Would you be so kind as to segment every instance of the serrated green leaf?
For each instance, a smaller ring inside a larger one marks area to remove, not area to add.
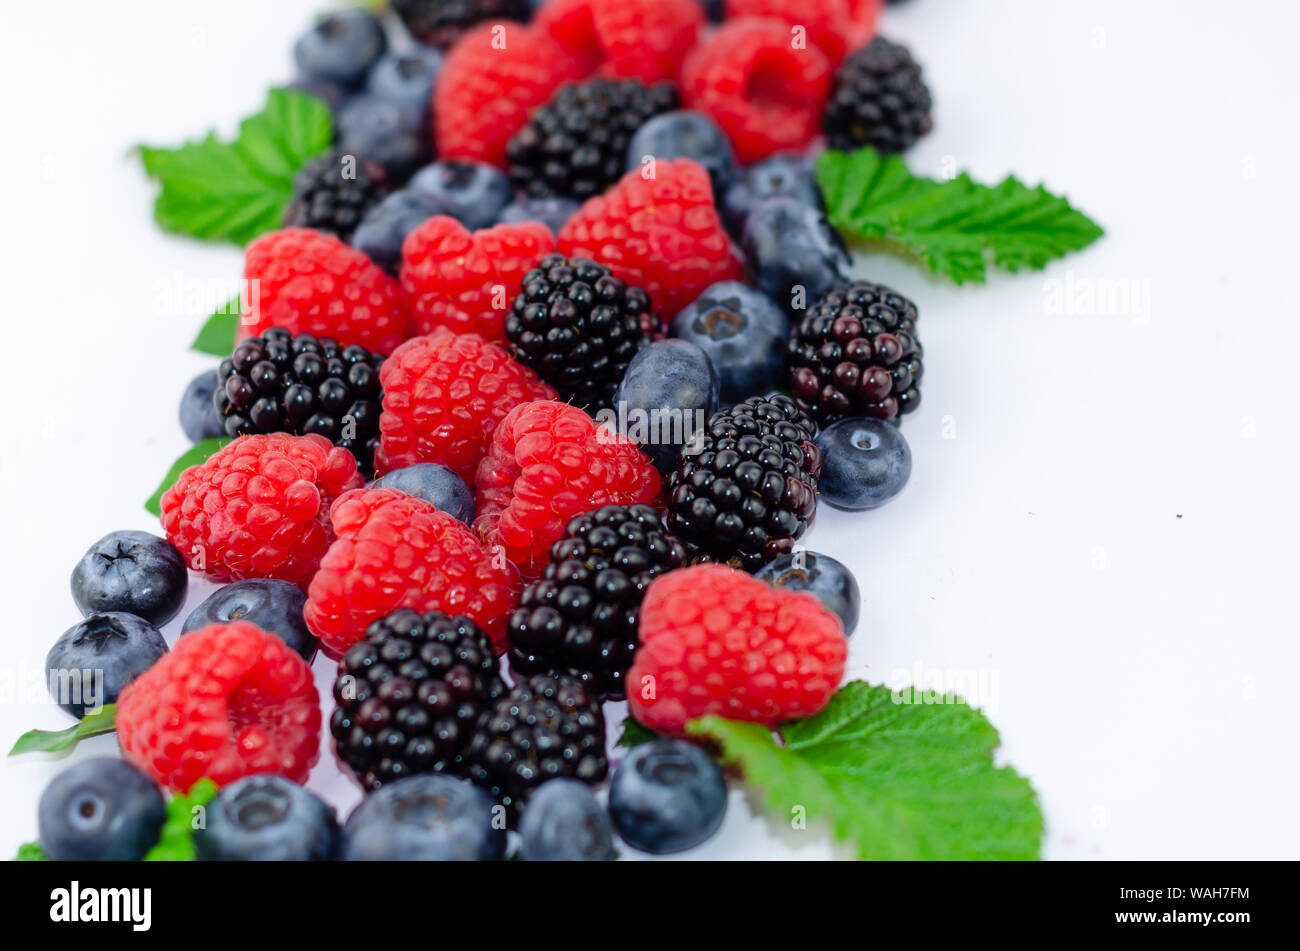
[[[225,438],[211,438],[196,444],[179,457],[173,464],[154,493],[145,501],[144,508],[156,517],[161,515],[161,497],[175,482],[185,469],[203,462],[232,440]]]
[[[960,283],[985,281],[988,263],[1010,272],[1043,268],[1050,261],[1086,247],[1104,234],[1101,228],[1064,198],[1052,194],[1043,187],[1030,188],[1011,175],[994,187],[977,183],[964,173],[946,182],[913,175],[899,156],[883,157],[868,147],[852,153],[826,151],[818,160],[818,177],[831,223],[850,241],[879,245],[914,257],[932,271]]]
[[[781,727],[782,746],[764,726],[709,716],[688,724],[688,733],[719,744],[724,762],[743,771],[747,782],[761,791],[769,808],[781,821],[802,814],[809,824],[826,821],[837,838],[850,842],[863,859],[1038,859],[1044,828],[1038,798],[1027,780],[1008,767],[995,767],[992,755],[1000,741],[997,732],[982,713],[949,696],[941,703],[896,703],[890,688],[856,682],[845,685],[819,715]]]
[[[71,727],[56,731],[31,730],[18,738],[8,755],[13,756],[31,752],[58,752],[75,747],[82,739],[115,731],[116,704],[105,704],[98,713],[88,714]]]
[[[147,173],[163,186],[155,204],[155,219],[166,230],[210,240],[225,240],[244,245],[263,233],[280,228],[294,177],[306,162],[328,150],[332,139],[332,115],[328,105],[314,97],[289,89],[271,89],[264,110],[242,121],[239,134],[233,142],[223,142],[214,135],[174,148],[141,146],[140,153]]]
[[[193,842],[193,832],[195,828],[196,810],[200,810],[208,804],[218,791],[216,783],[210,779],[204,778],[195,783],[187,794],[175,794],[167,803],[167,815],[158,841],[144,857],[144,861],[189,861],[195,859],[195,850]]]
[[[34,841],[19,846],[17,853],[13,861],[48,861],[49,857],[43,850],[38,842]]]
[[[234,349],[241,313],[241,298],[236,296],[212,314],[206,321],[191,346],[193,351],[223,357],[229,356]]]
[[[656,739],[660,736],[629,715],[624,720],[621,735],[616,743],[617,747],[631,748]]]

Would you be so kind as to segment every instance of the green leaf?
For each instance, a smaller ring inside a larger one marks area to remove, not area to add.
[[[271,89],[264,110],[242,121],[237,139],[225,143],[211,133],[205,138],[174,148],[141,146],[140,152],[147,174],[163,186],[155,204],[155,219],[166,230],[211,240],[225,240],[244,245],[263,233],[281,227],[284,209],[290,197],[293,178],[308,160],[325,152],[332,142],[332,114],[325,101],[289,89]]]
[[[195,783],[188,794],[175,794],[167,804],[167,816],[160,834],[159,840],[144,857],[144,861],[189,861],[195,858],[193,832],[196,827],[196,820],[211,799],[216,795],[218,788],[213,780],[205,778]]]
[[[211,438],[196,444],[179,457],[173,464],[154,493],[146,500],[144,507],[156,517],[161,515],[161,497],[176,481],[182,472],[188,468],[202,463],[231,440],[223,438]]]
[[[934,272],[960,283],[985,281],[988,263],[1010,272],[1041,269],[1050,261],[1086,247],[1104,234],[1102,229],[1063,197],[1053,195],[1040,185],[1032,189],[1010,175],[995,187],[977,183],[964,173],[946,182],[913,175],[899,156],[882,157],[870,147],[852,153],[825,151],[818,160],[818,177],[831,221],[847,240],[880,246],[912,256]]]
[[[44,852],[39,843],[35,841],[20,845],[13,861],[48,861],[49,857]]]
[[[207,320],[190,348],[197,352],[223,357],[229,356],[234,349],[241,312],[241,298],[236,296],[212,314]]]
[[[725,763],[741,769],[748,783],[760,789],[779,822],[803,814],[808,822],[826,821],[837,838],[850,842],[863,859],[1038,859],[1044,828],[1038,798],[1027,780],[1008,767],[994,767],[992,753],[999,744],[998,733],[981,713],[949,695],[937,703],[897,703],[890,688],[854,682],[843,687],[819,715],[781,727],[782,746],[764,726],[709,716],[690,723],[688,733],[717,742]]]
[[[634,719],[629,715],[624,719],[622,732],[615,746],[631,748],[659,738],[658,734]]]
[[[63,730],[53,731],[33,730],[29,731],[18,738],[8,755],[13,756],[31,752],[58,752],[75,747],[82,739],[115,731],[116,704],[105,704],[98,713],[88,714],[75,724]]]

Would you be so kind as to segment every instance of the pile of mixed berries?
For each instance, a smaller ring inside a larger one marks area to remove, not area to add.
[[[840,685],[859,608],[858,586],[843,564],[799,547],[822,502],[853,511],[887,502],[908,480],[911,456],[897,423],[918,406],[923,366],[916,305],[893,289],[849,277],[850,257],[824,214],[812,160],[821,146],[901,151],[930,129],[930,93],[908,51],[874,34],[881,0],[395,0],[388,18],[357,10],[323,17],[295,44],[296,88],[327,100],[335,114],[336,148],[300,171],[283,225],[246,248],[244,279],[257,286],[228,359],[190,384],[180,409],[188,436],[230,440],[161,496],[162,535],[115,531],[89,549],[71,578],[82,619],[50,649],[49,671],[102,675],[99,702],[114,702],[122,759],[89,759],[58,775],[40,802],[40,845],[54,859],[138,859],[157,842],[166,814],[164,792],[184,794],[205,778],[220,787],[193,844],[199,859],[503,859],[515,834],[524,859],[610,859],[617,839],[652,854],[686,849],[707,839],[723,821],[728,784],[708,750],[685,739],[688,722],[707,714],[771,725],[820,712]],[[366,793],[347,821],[301,785],[317,762],[326,724],[337,760]],[[605,704],[624,700],[648,740],[612,757]],[[183,607],[190,570],[225,585],[190,613],[170,650],[160,631]],[[310,668],[319,651],[338,671],[323,708]],[[76,717],[89,708],[81,694],[58,699]]]

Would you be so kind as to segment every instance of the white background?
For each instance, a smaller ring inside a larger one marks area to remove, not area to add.
[[[913,48],[936,95],[936,130],[908,156],[914,168],[938,176],[951,163],[989,181],[1009,171],[1067,194],[1109,230],[1103,242],[1038,274],[994,277],[986,287],[953,288],[896,259],[861,257],[860,274],[893,285],[919,302],[926,367],[922,408],[903,427],[915,455],[912,482],[890,506],[853,517],[824,508],[808,544],[850,563],[864,588],[864,617],[851,645],[850,676],[897,684],[942,675],[971,675],[1004,741],[1002,757],[1030,777],[1043,798],[1049,858],[1300,857],[1296,804],[1297,535],[1295,420],[1297,190],[1295,12],[1291,4],[1102,0],[913,0],[885,14],[883,31]],[[185,444],[174,415],[182,386],[210,362],[186,349],[207,311],[167,299],[177,282],[230,282],[241,270],[238,250],[163,236],[150,222],[151,189],[129,151],[134,143],[171,144],[215,126],[225,133],[262,103],[266,86],[289,77],[289,45],[321,0],[4,4],[0,11],[3,158],[4,400],[0,747],[30,727],[63,728],[69,719],[43,697],[14,693],[39,670],[50,643],[77,619],[67,577],[85,547],[113,528],[159,529],[140,506]],[[748,858],[833,855],[820,832],[778,835],[735,790],[724,830],[694,855]],[[33,837],[38,793],[66,759],[0,760],[0,854]],[[1120,280],[1140,291],[1122,313],[1100,313],[1081,296],[1066,314],[1052,304],[1063,287],[1079,295]],[[347,811],[359,798],[326,751],[309,784]],[[112,736],[85,743],[72,757],[114,752]],[[323,657],[315,666],[324,693],[332,677]],[[194,582],[190,606],[213,589]]]

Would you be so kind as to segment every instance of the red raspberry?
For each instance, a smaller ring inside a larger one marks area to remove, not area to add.
[[[558,251],[570,257],[588,257],[608,266],[616,276],[649,292],[655,312],[668,321],[713,283],[742,277],[743,269],[715,209],[709,174],[693,160],[659,161],[653,167],[654,177],[646,180],[641,169],[631,171],[602,196],[591,198],[566,224],[558,237]]]
[[[704,22],[703,8],[697,0],[551,0],[538,13],[536,25],[581,58],[592,69],[607,77],[639,79],[647,83],[676,79],[682,60],[695,43]]]
[[[479,160],[505,168],[505,149],[510,138],[525,125],[533,109],[545,103],[563,82],[584,79],[589,71],[583,59],[541,31],[518,24],[487,22],[465,33],[449,53],[439,75],[434,100],[437,151],[441,158]]]
[[[183,554],[189,567],[222,581],[261,577],[279,578],[305,587],[331,542],[328,518],[329,505],[340,494],[363,484],[354,455],[318,435],[297,436],[276,433],[238,437],[199,465],[186,469],[161,498],[161,522],[168,540]]]
[[[722,565],[706,564],[672,571],[651,583],[641,608],[639,627],[641,646],[627,675],[630,712],[643,724],[661,732],[681,734],[689,720],[708,714],[769,725],[816,714],[827,704],[843,678],[848,644],[839,618],[808,593],[775,589],[746,573]]]
[[[295,334],[305,332],[334,338],[345,346],[356,344],[386,355],[405,339],[408,319],[398,283],[363,254],[333,236],[305,228],[290,228],[260,236],[246,248],[244,278],[249,282],[244,316],[239,329],[239,339],[257,336],[272,326],[284,327]]]
[[[536,578],[546,566],[548,551],[574,516],[606,505],[649,504],[659,495],[661,481],[658,473],[634,443],[595,422],[579,408],[553,401],[537,401],[515,407],[496,428],[490,450],[478,467],[475,528],[488,544],[503,546],[507,557],[529,578]]]
[[[517,361],[504,349],[471,334],[457,335],[443,328],[430,335],[413,338],[398,348],[382,366],[383,410],[380,418],[381,444],[376,458],[379,473],[423,462],[439,463],[449,468],[468,483],[472,483],[479,462],[488,449],[494,429],[512,408],[527,401],[556,399],[556,391]]]
[[[768,17],[782,21],[787,25],[787,38],[792,37],[788,27],[801,26],[807,30],[807,40],[817,45],[826,55],[832,66],[838,66],[848,51],[863,45],[874,35],[876,20],[885,0],[726,0],[726,14],[729,20],[744,17]]]
[[[185,793],[204,776],[222,785],[254,773],[276,773],[302,783],[318,759],[321,718],[319,697],[309,665],[278,637],[244,621],[230,621],[182,635],[173,648],[119,694],[115,721],[122,752],[166,788]]]
[[[708,113],[727,134],[741,163],[752,163],[781,150],[803,150],[818,133],[823,110],[831,89],[833,71],[826,55],[813,44],[803,49],[792,48],[790,27],[776,19],[744,19],[724,23],[709,39],[694,49],[682,67],[682,90],[686,107]]]
[[[370,624],[401,608],[467,616],[491,637],[499,652],[506,647],[506,620],[518,597],[518,576],[499,554],[487,552],[467,526],[428,503],[393,489],[373,489],[350,492],[336,501],[330,513],[337,538],[325,556],[309,588],[304,617],[326,651],[337,657],[362,638]]]
[[[505,342],[504,323],[510,304],[521,288],[523,276],[554,248],[554,238],[544,224],[531,222],[515,225],[501,225],[471,233],[452,217],[438,216],[428,219],[406,238],[403,248],[402,287],[414,319],[414,333],[425,334],[444,326],[458,333],[477,333],[494,342]]]

